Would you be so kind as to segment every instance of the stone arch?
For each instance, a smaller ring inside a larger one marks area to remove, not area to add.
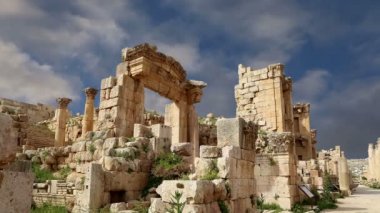
[[[165,125],[172,126],[172,143],[187,142],[198,142],[197,115],[194,105],[200,101],[203,93],[202,90],[206,85],[203,81],[188,80],[186,73],[181,64],[171,57],[157,51],[155,46],[148,44],[142,44],[132,48],[126,48],[122,50],[122,62],[117,66],[116,73],[116,77],[110,77],[102,80],[101,90],[99,118],[101,129],[107,128],[115,130],[115,136],[121,136],[132,137],[135,123],[142,124],[144,112],[144,89],[145,87],[174,102],[166,106],[165,113]]]

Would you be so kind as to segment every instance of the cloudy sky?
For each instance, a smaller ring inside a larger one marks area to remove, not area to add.
[[[324,2],[320,1],[267,0],[263,1],[249,0],[230,1],[212,0],[165,0],[161,1],[101,0],[48,0],[0,0],[0,96],[33,103],[39,102],[53,104],[56,97],[67,96],[72,98],[71,111],[83,112],[83,88],[89,86],[100,88],[100,79],[115,74],[115,67],[120,61],[120,49],[145,42],[155,43],[162,52],[175,57],[187,70],[189,78],[202,80],[208,83],[203,100],[197,107],[201,115],[211,112],[231,118],[235,115],[234,86],[237,82],[237,67],[239,63],[257,68],[273,63],[285,63],[287,75],[292,76],[294,83],[294,102],[305,101],[312,103],[312,126],[318,130],[319,148],[328,148],[340,143],[349,157],[365,157],[368,143],[375,142],[380,133],[380,25],[380,2],[347,0],[343,4],[339,1]],[[149,93],[147,104],[159,111],[166,102]]]

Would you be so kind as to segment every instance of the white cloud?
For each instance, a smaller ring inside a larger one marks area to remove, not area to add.
[[[158,47],[158,51],[160,51],[174,58],[179,62],[180,62],[186,71],[193,73],[201,71],[200,69],[201,57],[197,45],[190,43],[177,43],[173,44],[159,43],[155,43]]]
[[[20,0],[0,0],[0,17],[7,16],[11,16],[14,18],[22,17],[25,18],[37,17],[43,14],[42,13],[42,12],[28,1]]]
[[[56,97],[69,97],[77,100],[78,96],[74,89],[78,86],[56,73],[51,66],[44,64],[40,64],[32,59],[28,54],[24,53],[13,44],[4,42],[0,40],[0,96],[24,101],[32,103],[40,102],[47,103],[53,103]]]
[[[295,101],[304,101],[315,102],[318,97],[324,93],[325,93],[328,88],[328,79],[330,75],[328,71],[320,69],[315,69],[317,70],[313,70],[307,71],[303,77],[297,81],[294,82],[293,89],[294,93]]]

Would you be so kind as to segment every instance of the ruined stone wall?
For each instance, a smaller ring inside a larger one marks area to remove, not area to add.
[[[310,104],[305,104],[299,103],[293,106],[294,126],[295,141],[296,155],[299,161],[300,160],[309,160],[313,158],[313,147],[314,147],[310,125]]]
[[[2,98],[0,98],[0,112],[15,112],[9,114],[20,114],[24,113],[28,117],[28,121],[31,123],[35,123],[52,118],[54,115],[54,108],[50,106],[38,103],[37,105],[20,102],[13,100]]]
[[[290,209],[295,203],[300,201],[299,192],[297,186],[298,182],[297,175],[297,163],[294,157],[293,147],[294,145],[294,139],[292,133],[280,133],[270,132],[268,133],[261,133],[256,143],[256,147],[255,176],[257,183],[257,194],[262,195],[266,202],[279,204],[283,209]]]
[[[13,100],[5,99],[0,99],[0,114],[6,114],[10,115],[13,120],[11,127],[15,130],[17,137],[16,141],[18,151],[20,151],[23,145],[33,146],[33,142],[38,142],[34,136],[39,135],[38,129],[34,128],[37,122],[52,118],[54,114],[54,110],[49,106],[41,104],[36,105],[19,102]],[[32,132],[37,129],[36,133]],[[27,135],[30,134],[30,136]]]
[[[228,208],[228,212],[232,213],[249,212],[255,212],[256,208],[255,201],[255,181],[254,177],[255,153],[255,140],[257,136],[257,128],[250,123],[246,123],[242,118],[235,118],[231,119],[222,119],[217,121],[217,134],[218,142],[217,146],[200,146],[200,157],[195,159],[195,176],[191,174],[191,180],[165,180],[156,190],[161,198],[153,198],[150,208],[150,212],[164,213],[176,191],[182,193],[180,201],[186,203],[182,212],[192,212],[196,213],[211,212],[217,213],[222,212],[221,206]],[[213,176],[209,176],[212,171]]]
[[[291,79],[284,76],[284,65],[280,64],[275,64],[261,69],[251,69],[251,67],[244,67],[243,65],[239,65],[238,71],[239,75],[239,84],[235,86],[235,97],[237,104],[237,109],[236,113],[238,117],[241,117],[247,120],[254,121],[264,129],[273,131],[286,132],[293,132],[293,123],[291,91]]]

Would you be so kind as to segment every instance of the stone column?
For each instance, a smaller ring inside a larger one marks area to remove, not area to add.
[[[56,111],[56,123],[57,123],[55,135],[55,143],[54,145],[55,147],[64,146],[65,140],[65,133],[67,118],[67,107],[68,105],[72,100],[68,98],[59,98],[56,100],[58,104],[58,108]]]
[[[350,181],[349,177],[350,177],[347,160],[345,157],[343,152],[342,151],[342,155],[339,159],[339,164],[338,162],[339,170],[339,185],[341,192],[345,195],[349,195],[351,194],[350,189]]]
[[[86,132],[93,131],[94,115],[94,102],[96,94],[97,94],[97,90],[89,87],[85,89],[86,98],[84,114],[82,122],[82,135],[84,136]]]
[[[374,146],[373,144],[369,144],[368,149],[368,166],[367,177],[369,181],[371,179],[374,178],[373,172],[374,166]]]

